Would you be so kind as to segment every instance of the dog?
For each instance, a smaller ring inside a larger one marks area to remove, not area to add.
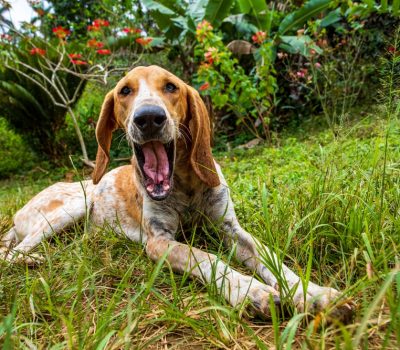
[[[157,66],[135,67],[118,82],[115,88],[106,95],[96,129],[98,148],[92,180],[73,183],[57,183],[40,192],[15,214],[13,227],[2,239],[4,260],[13,261],[25,256],[44,239],[69,227],[79,220],[88,217],[94,225],[110,224],[117,231],[132,240],[146,245],[146,253],[154,262],[165,258],[175,272],[188,273],[206,284],[214,283],[228,302],[234,307],[242,305],[248,300],[257,313],[266,317],[271,317],[270,303],[280,306],[282,296],[292,299],[297,309],[302,312],[306,310],[314,313],[325,310],[341,297],[341,293],[333,288],[320,286],[311,282],[303,285],[302,280],[284,264],[279,264],[276,254],[243,229],[238,222],[228,187],[220,168],[213,158],[210,145],[210,121],[206,107],[197,91],[169,72]],[[191,227],[202,224],[211,223],[221,231],[224,242],[229,249],[234,249],[236,259],[259,276],[263,283],[251,276],[244,275],[230,267],[214,255],[175,241],[175,235],[181,225]],[[113,131],[119,128],[124,129],[134,154],[131,164],[119,167],[106,174]],[[337,319],[346,321],[351,317],[354,305],[345,301],[335,306],[331,314]],[[269,256],[272,264],[281,267],[273,269],[263,256]]]

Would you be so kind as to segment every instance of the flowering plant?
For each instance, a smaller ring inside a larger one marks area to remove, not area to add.
[[[52,23],[57,20],[48,13],[45,17],[47,31],[44,36],[40,28],[30,24],[16,33],[14,29],[10,31],[13,35],[6,33],[0,37],[0,48],[4,61],[4,68],[25,79],[24,85],[32,84],[43,95],[50,99],[44,103],[60,111],[57,115],[57,125],[64,119],[67,112],[76,132],[82,152],[84,163],[91,166],[94,164],[89,159],[80,125],[86,125],[84,121],[79,121],[79,117],[75,112],[73,107],[81,95],[88,80],[106,83],[109,76],[116,71],[125,71],[129,68],[121,63],[128,62],[133,65],[141,58],[141,54],[151,46],[153,38],[142,36],[142,31],[134,26],[122,28],[113,27],[107,19],[98,18],[90,22],[88,26],[83,28],[83,33],[74,34],[74,25]],[[54,116],[50,123],[56,124]],[[42,8],[39,15],[44,16]],[[49,116],[55,114],[50,112]]]
[[[236,124],[243,124],[258,137],[269,137],[269,115],[271,103],[276,87],[275,72],[271,63],[272,59],[271,44],[266,39],[265,33],[259,31],[255,35],[256,42],[261,45],[258,53],[262,58],[256,68],[248,75],[238,61],[226,47],[220,35],[214,32],[210,22],[202,21],[197,25],[196,34],[198,43],[195,50],[196,57],[201,61],[197,73],[195,80],[202,94],[209,95],[215,107],[220,110],[224,109],[230,112],[232,117],[236,118]]]

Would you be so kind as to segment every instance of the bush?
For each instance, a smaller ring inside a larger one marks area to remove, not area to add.
[[[12,131],[4,118],[0,118],[0,160],[1,158],[0,167],[0,178],[6,177],[17,171],[19,172],[32,166],[35,157],[31,149],[26,145],[21,137]]]

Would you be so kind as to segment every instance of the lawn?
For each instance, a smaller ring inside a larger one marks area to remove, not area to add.
[[[80,224],[42,244],[37,250],[46,257],[44,263],[35,268],[0,263],[0,343],[5,348],[50,349],[179,349],[189,346],[193,349],[288,349],[293,348],[316,349],[400,349],[400,188],[400,122],[386,119],[382,106],[369,113],[354,113],[350,121],[344,121],[334,137],[331,131],[318,126],[317,119],[306,122],[293,131],[280,134],[271,145],[264,144],[251,149],[236,149],[216,154],[230,186],[240,221],[247,230],[274,249],[282,259],[296,271],[306,277],[307,265],[313,281],[343,290],[357,305],[354,322],[346,326],[306,321],[305,315],[293,313],[271,320],[252,319],[242,310],[231,309],[213,286],[203,286],[198,282],[173,273],[167,266],[154,264],[146,255],[143,246],[116,235],[108,226],[85,233],[85,226]],[[65,169],[49,174],[39,170],[25,176],[2,181],[0,187],[0,234],[4,234],[11,224],[12,214],[38,191],[64,176]],[[197,231],[180,233],[179,239],[220,255],[227,262],[232,254],[221,246],[218,232],[197,229]],[[230,261],[237,269],[246,272],[237,262]]]

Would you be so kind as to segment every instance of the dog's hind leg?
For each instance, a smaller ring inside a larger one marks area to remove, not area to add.
[[[18,244],[9,251],[5,259],[9,261],[22,261],[28,263],[33,262],[28,253],[44,239],[71,226],[86,215],[91,205],[91,195],[93,186],[90,180],[82,183],[58,183],[44,190],[37,195],[20,210],[15,214],[14,221],[13,234]],[[10,231],[3,239],[11,238]]]

